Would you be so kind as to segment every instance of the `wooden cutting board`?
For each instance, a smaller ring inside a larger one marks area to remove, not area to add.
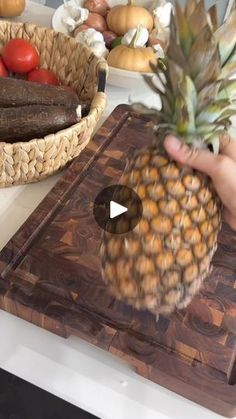
[[[134,366],[139,374],[221,414],[231,417],[236,415],[236,362],[236,235],[225,224],[219,237],[219,247],[214,259],[214,269],[204,287],[188,308],[166,317],[161,316],[157,324],[153,315],[147,312],[139,312],[116,300],[109,293],[101,278],[98,254],[101,231],[93,217],[93,202],[97,194],[105,187],[118,182],[125,165],[127,155],[131,156],[136,149],[150,143],[150,136],[147,119],[131,111],[129,107],[122,105],[116,109],[80,156],[74,161],[61,179],[7,245],[0,254],[0,307],[5,310],[54,333],[66,337],[73,334],[125,360]]]

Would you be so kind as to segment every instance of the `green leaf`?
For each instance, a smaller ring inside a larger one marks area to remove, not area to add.
[[[161,73],[160,74],[158,65],[154,65],[153,63],[149,63],[157,79],[155,82],[152,77],[151,79],[150,76],[143,75],[143,77],[149,87],[156,93],[162,98],[164,95],[164,100],[168,100],[167,101],[169,105],[169,108],[173,109],[174,107],[174,103],[175,97],[174,99],[173,91],[168,90],[168,84],[166,83],[167,79],[168,79],[168,83],[170,84],[170,80],[168,78],[168,74],[167,70],[165,73]]]
[[[180,45],[179,34],[177,27],[176,17],[175,17],[172,12],[171,16],[170,27],[170,39],[168,48],[167,53],[167,57],[168,61],[171,60],[173,61],[181,67],[184,71],[188,73],[189,71],[189,66],[187,61],[184,55],[184,53]],[[167,62],[167,66],[168,68],[168,64]]]
[[[193,14],[197,5],[197,1],[195,0],[187,0],[185,10],[185,16],[188,18]]]
[[[224,66],[219,74],[218,79],[220,80],[226,79],[232,76],[236,73],[236,62],[229,62]]]
[[[217,121],[218,119],[223,113],[225,111],[228,109],[228,101],[221,101],[211,104],[205,109],[199,113],[196,119],[196,124],[210,123],[208,124],[213,123]]]
[[[163,87],[162,83],[159,87],[153,80],[150,76],[143,75],[144,78],[146,83],[151,89],[153,91],[158,94],[161,100],[162,105],[162,109],[168,118],[172,118],[171,117],[173,113],[173,107],[174,105],[173,96],[171,97],[171,101],[170,101],[168,96],[163,88]]]
[[[232,51],[225,64],[224,65],[228,63],[231,63],[236,62],[236,42],[235,45]]]
[[[224,130],[228,131],[230,128],[232,124],[231,120],[228,118],[224,119],[223,119],[217,122],[218,126],[223,130]]]
[[[231,105],[230,103],[222,113],[218,119],[218,122],[222,122],[224,119],[224,121],[228,120],[232,117],[236,115],[236,103],[232,103]]]
[[[189,56],[189,53],[191,49],[192,43],[192,34],[189,25],[188,21],[184,13],[177,0],[175,6],[175,14],[177,30],[178,30],[179,40],[180,44],[186,58]]]
[[[195,84],[198,92],[200,91],[206,86],[210,84],[215,82],[218,79],[220,79],[220,70],[221,72],[219,53],[218,49],[216,49],[212,58],[208,65],[202,67],[202,68],[195,80]]]
[[[236,99],[236,80],[230,80],[222,84],[221,88],[217,96],[217,100],[228,100],[226,99],[232,100]]]
[[[190,77],[186,75],[182,83],[182,93],[184,98],[185,98],[189,111],[189,112],[193,112],[194,116],[195,114],[197,109],[197,105],[198,101],[197,92],[194,84]]]
[[[144,79],[146,84],[149,86],[152,91],[158,94],[163,93],[165,90],[165,86],[161,83],[160,83],[158,78],[159,85],[153,81],[153,78],[147,75],[143,75],[143,79]]]
[[[171,13],[170,26],[169,24],[170,34],[170,38],[176,41],[174,42],[176,43],[180,42],[179,41],[177,34],[177,30],[175,17],[172,9]]]
[[[217,30],[218,26],[218,18],[217,7],[215,3],[208,11],[209,18],[210,20],[210,25],[213,33],[214,32]]]
[[[214,82],[206,85],[198,94],[198,110],[199,112],[204,109],[207,105],[215,101],[222,82],[220,81],[216,82]]]
[[[145,105],[142,103],[138,102],[132,104],[132,108],[134,111],[144,115],[147,115],[151,117],[161,123],[164,122],[168,122],[168,118],[167,117],[163,112],[159,111],[155,108],[149,108]]]
[[[184,72],[189,73],[189,67],[188,62],[187,62],[182,49],[180,45],[176,43],[176,39],[172,39],[171,37],[167,53],[168,60],[168,64],[170,60],[174,62],[180,67],[182,68]],[[167,65],[168,66],[169,68],[169,65]]]
[[[170,59],[169,58],[168,67],[168,77],[169,77],[174,95],[176,95],[179,90],[180,87],[184,77],[184,72],[181,66],[180,66],[175,62]]]
[[[233,10],[229,17],[223,24],[214,34],[216,40],[219,45],[219,48],[221,60],[222,65],[226,62],[233,50],[236,42],[236,10]]]
[[[171,121],[174,110],[174,103],[170,103],[167,98],[165,94],[164,92],[164,94],[160,94],[160,97],[162,105],[162,110],[167,116],[170,121]]]
[[[191,132],[195,131],[195,123],[194,119],[188,111],[186,102],[185,101],[182,97],[178,97],[176,100],[176,111],[174,120],[175,120],[177,132],[180,135],[186,136],[189,132]]]
[[[194,79],[201,73],[204,68],[209,66],[212,62],[213,58],[215,55],[217,49],[217,45],[212,35],[211,28],[207,25],[199,32],[197,37],[191,49],[189,60],[189,64],[191,69],[191,74]]]
[[[192,35],[193,38],[196,38],[201,31],[204,27],[209,26],[210,20],[210,18],[205,8],[204,1],[199,1],[195,6],[193,13],[190,15],[189,20],[189,25]]]
[[[191,79],[187,76],[185,76],[180,86],[179,90],[179,94],[176,99],[176,103],[175,105],[176,109],[175,116],[175,120],[177,128],[177,132],[181,135],[186,135],[189,133],[195,132],[196,128],[195,123],[195,113],[197,106],[197,94],[193,83]]]
[[[208,124],[204,123],[204,124],[197,125],[196,129],[199,135],[201,135],[205,137],[205,136],[209,134],[210,135],[212,135],[212,133],[214,129],[214,125],[210,124]]]
[[[231,77],[235,73],[236,55],[236,43],[231,53],[227,60],[222,67],[220,75],[220,79],[221,77],[222,79]]]

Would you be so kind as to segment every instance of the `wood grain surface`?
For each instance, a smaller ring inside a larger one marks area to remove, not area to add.
[[[103,188],[118,182],[124,168],[127,156],[132,156],[134,150],[150,143],[151,137],[147,119],[131,111],[128,106],[120,105],[112,114],[88,146],[66,171],[61,179],[2,251],[0,255],[0,307],[9,312],[63,337],[73,334],[123,359],[136,368],[139,374],[223,415],[231,417],[236,415],[236,280],[236,234],[224,224],[220,234],[218,250],[214,258],[214,269],[200,293],[194,299],[188,308],[165,317],[161,316],[157,324],[154,316],[147,312],[139,312],[118,301],[111,296],[101,278],[98,253],[101,231],[93,216],[93,203],[96,196]]]

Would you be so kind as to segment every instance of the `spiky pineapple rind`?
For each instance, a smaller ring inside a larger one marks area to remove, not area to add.
[[[118,298],[139,309],[147,309],[155,313],[167,313],[186,306],[200,288],[204,280],[210,272],[210,264],[217,247],[217,234],[220,223],[220,204],[209,179],[205,176],[189,168],[183,168],[174,162],[170,162],[166,154],[153,147],[138,152],[127,167],[120,181],[124,185],[128,186],[141,195],[143,204],[143,215],[140,222],[133,231],[119,237],[103,232],[101,251],[102,269],[104,280],[109,284],[111,292]]]
[[[169,159],[163,149],[163,141],[166,135],[172,133],[192,148],[212,146],[215,153],[219,152],[219,138],[228,131],[231,124],[231,117],[236,114],[236,83],[229,78],[236,72],[236,9],[220,29],[218,29],[215,6],[208,14],[205,10],[203,0],[187,0],[186,9],[182,10],[177,2],[170,26],[170,43],[167,53],[165,81],[156,69],[159,86],[154,85],[152,80],[147,79],[147,83],[162,99],[162,108],[159,112],[145,107],[144,112],[154,118],[155,132],[154,148],[148,148],[137,153],[130,163],[121,179],[121,183],[135,189],[144,203],[143,218],[134,230],[124,237],[114,238],[104,233],[101,252],[103,276],[115,295],[137,308],[147,309],[153,312],[171,312],[176,308],[184,308],[199,290],[204,280],[210,272],[211,261],[217,247],[217,237],[220,227],[220,203],[210,179],[206,176],[190,169],[180,167]]]

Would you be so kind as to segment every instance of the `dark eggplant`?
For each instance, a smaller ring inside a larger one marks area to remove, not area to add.
[[[0,80],[0,108],[9,107],[17,107],[31,105],[65,106],[63,107],[76,108],[80,104],[79,99],[77,95],[72,89],[68,89],[62,86],[47,85],[23,80],[11,78],[1,77]]]
[[[55,133],[61,130],[69,127],[77,123],[81,118],[81,105],[74,109],[60,106],[30,105],[32,106],[27,106],[7,108],[0,108],[0,142],[5,142],[26,141],[35,138],[41,138],[49,134]]]

